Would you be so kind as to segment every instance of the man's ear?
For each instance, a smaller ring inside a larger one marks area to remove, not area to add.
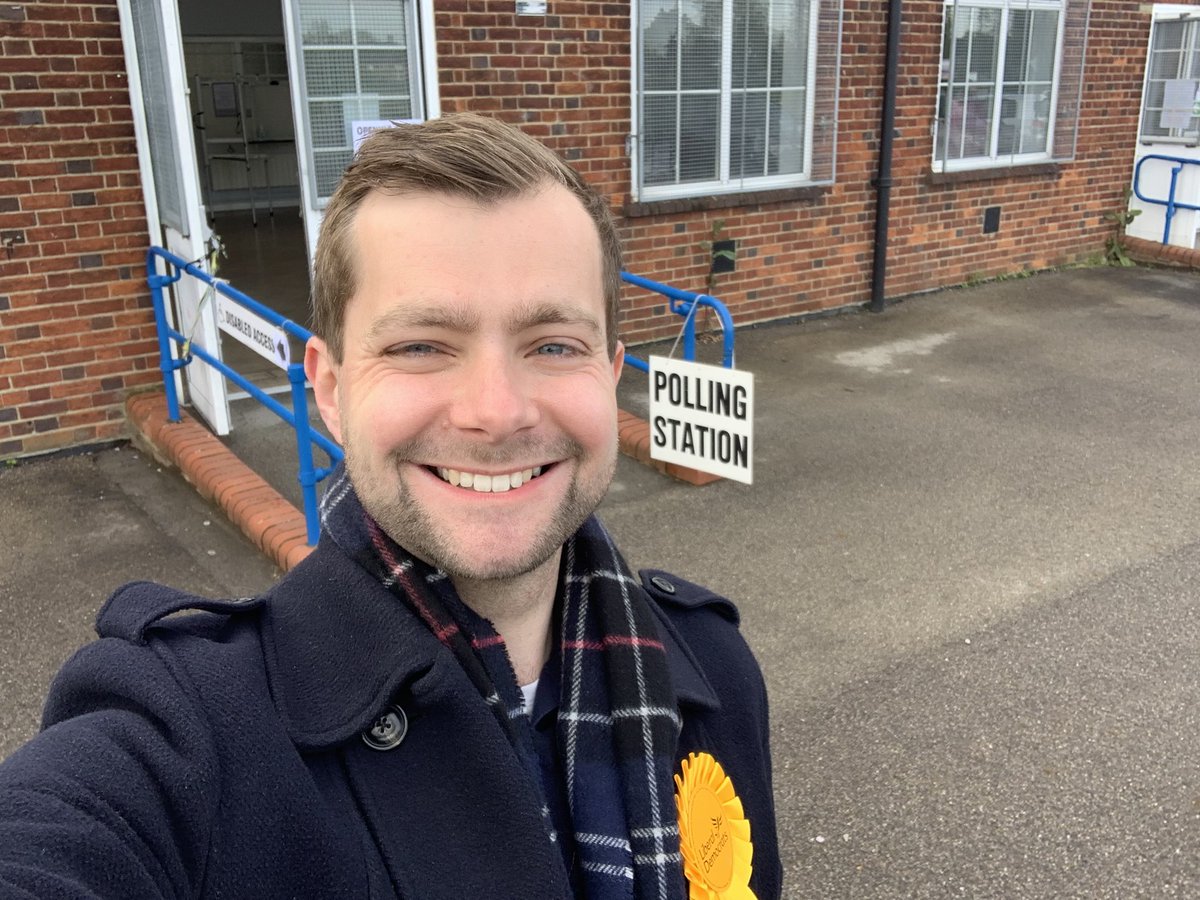
[[[306,346],[304,364],[307,377],[313,388],[315,400],[322,418],[333,437],[338,443],[342,443],[340,407],[338,389],[340,366],[333,358],[328,345],[321,339],[315,336],[310,338]]]
[[[623,369],[625,350],[623,343],[618,340],[612,360],[613,372],[613,379],[615,385],[618,382]]]

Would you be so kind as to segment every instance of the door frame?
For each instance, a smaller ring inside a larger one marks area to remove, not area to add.
[[[159,3],[161,53],[165,64],[165,75],[172,112],[172,151],[179,164],[181,216],[186,233],[161,221],[138,52],[138,38],[134,23],[132,0],[117,0],[123,48],[126,62],[132,115],[150,244],[162,244],[168,250],[187,260],[204,258],[210,233],[200,191],[200,173],[195,151],[189,88],[185,70],[180,23],[176,1]],[[200,281],[185,277],[171,286],[172,303],[165,304],[169,324],[220,359],[221,349],[215,302],[204,302],[206,291]],[[194,363],[176,370],[176,389],[185,385],[192,407],[218,435],[227,435],[231,428],[226,380],[220,372],[204,363]]]

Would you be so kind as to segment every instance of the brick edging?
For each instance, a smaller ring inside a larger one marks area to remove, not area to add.
[[[688,467],[653,459],[650,455],[650,430],[648,422],[623,410],[618,410],[618,424],[619,446],[622,453],[655,469],[660,472],[692,485],[699,486],[722,480],[720,476],[702,472]]]
[[[269,558],[284,571],[292,569],[314,549],[308,546],[305,518],[299,510],[238,458],[206,428],[184,411],[179,423],[169,423],[165,395],[159,391],[134,394],[126,402],[127,417],[135,432],[147,442],[155,456],[176,467],[201,495],[214,504]]]
[[[1200,250],[1171,245],[1125,235],[1120,240],[1122,245],[1131,257],[1138,261],[1163,265],[1176,266],[1200,269]]]

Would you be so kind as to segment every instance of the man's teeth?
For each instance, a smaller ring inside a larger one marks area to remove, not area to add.
[[[453,485],[483,493],[500,493],[517,488],[542,474],[542,466],[530,468],[510,473],[490,476],[440,467],[436,470],[439,477]]]

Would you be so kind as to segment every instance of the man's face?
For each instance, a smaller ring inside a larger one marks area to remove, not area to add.
[[[313,338],[305,362],[323,418],[345,450],[349,475],[366,509],[398,544],[455,578],[506,578],[529,572],[556,556],[563,542],[599,504],[613,477],[617,449],[615,388],[623,360],[623,348],[610,360],[607,355],[600,250],[598,233],[579,200],[555,184],[533,194],[482,207],[469,200],[438,193],[367,196],[353,223],[358,287],[345,312],[342,362],[336,363],[321,340]]]

